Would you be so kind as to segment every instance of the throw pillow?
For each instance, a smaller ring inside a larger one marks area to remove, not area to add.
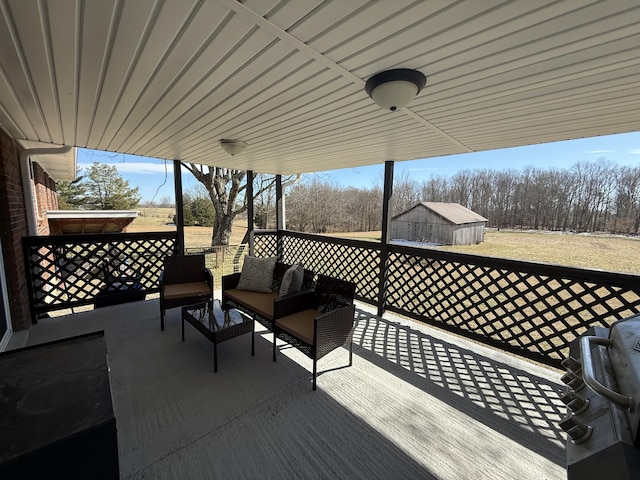
[[[304,268],[300,265],[298,265],[295,271],[288,293],[292,293],[300,291],[302,288],[304,276]]]
[[[304,273],[304,268],[300,265],[292,265],[285,273],[282,278],[282,280],[279,292],[279,296],[282,296],[299,291],[301,287]]]
[[[319,275],[316,287],[317,310],[323,313],[327,313],[333,310],[352,304],[352,297],[346,289],[344,282],[340,282],[323,275]]]
[[[285,273],[290,267],[290,265],[277,261],[276,261],[274,270],[272,288],[272,292],[277,293],[280,291],[282,279]]]
[[[247,256],[245,259],[237,288],[241,290],[246,290],[267,293],[273,292],[271,289],[276,258],[272,257],[262,258]]]

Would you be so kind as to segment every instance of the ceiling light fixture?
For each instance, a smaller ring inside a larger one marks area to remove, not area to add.
[[[377,73],[367,80],[365,87],[367,94],[382,108],[393,111],[407,106],[426,84],[426,79],[425,75],[418,71],[410,69],[394,69]]]
[[[248,145],[247,143],[241,140],[233,139],[221,139],[219,142],[223,150],[229,154],[233,156],[242,152]]]

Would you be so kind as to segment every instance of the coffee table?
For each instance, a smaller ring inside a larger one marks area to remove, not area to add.
[[[182,341],[185,340],[184,322],[186,321],[192,325],[214,344],[214,372],[217,372],[217,344],[246,333],[251,333],[251,354],[254,355],[254,322],[252,317],[236,309],[223,310],[219,300],[209,300],[182,307]]]

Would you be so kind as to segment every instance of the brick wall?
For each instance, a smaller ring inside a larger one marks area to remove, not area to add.
[[[57,196],[55,190],[55,183],[41,167],[37,163],[33,163],[34,182],[34,189],[35,191],[34,198],[36,205],[36,213],[37,235],[49,235],[50,233],[46,212],[49,210],[58,210]]]
[[[23,261],[21,241],[22,236],[27,235],[27,221],[21,177],[19,157],[22,150],[18,143],[0,129],[0,238],[2,243],[5,273],[6,273],[10,312],[14,330],[28,329],[31,323],[29,309],[29,303]]]
[[[0,239],[2,244],[4,264],[13,330],[29,329],[31,323],[28,294],[24,266],[21,238],[28,235],[27,218],[22,183],[20,154],[23,150],[19,144],[0,129]],[[58,205],[54,181],[37,163],[33,163],[33,174],[34,182],[32,186],[37,208],[36,219],[38,235],[49,235],[49,228],[45,211],[57,209]]]

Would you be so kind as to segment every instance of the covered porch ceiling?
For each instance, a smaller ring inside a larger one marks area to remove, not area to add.
[[[640,130],[640,3],[636,0],[371,1],[199,0],[72,0],[48,1],[0,0],[0,127],[17,140],[72,146],[277,174],[318,171],[510,147]],[[427,75],[427,85],[408,108],[395,112],[381,110],[364,92],[365,81],[375,73],[392,68],[414,68]],[[231,157],[217,145],[221,138],[238,138],[250,144],[242,154]]]

